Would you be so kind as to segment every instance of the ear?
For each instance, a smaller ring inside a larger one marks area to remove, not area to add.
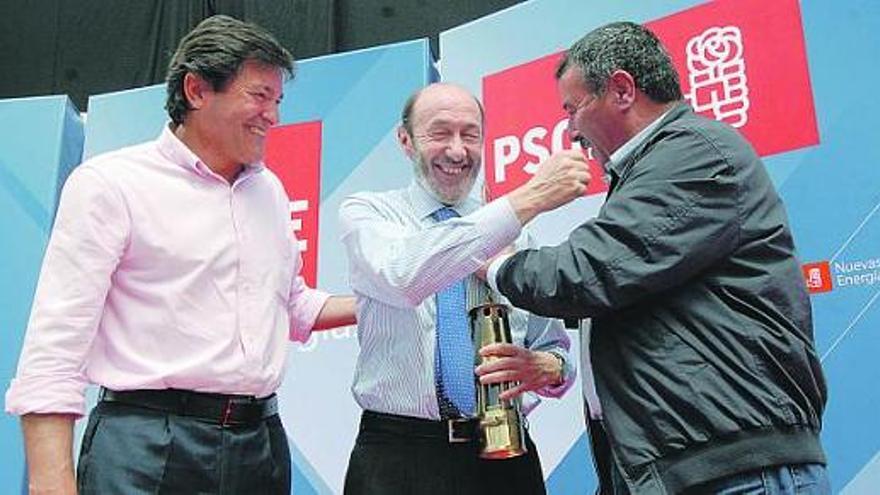
[[[415,155],[415,151],[411,136],[403,125],[399,125],[397,129],[397,134],[398,142],[401,148],[404,152],[408,158],[412,159]]]
[[[631,107],[635,99],[637,88],[633,77],[627,72],[623,70],[615,70],[609,77],[607,85],[607,90],[611,95],[613,104],[621,108],[626,108]]]
[[[211,90],[211,86],[202,78],[195,74],[189,72],[185,74],[183,81],[183,89],[184,95],[191,109],[198,110],[204,106],[207,95]]]

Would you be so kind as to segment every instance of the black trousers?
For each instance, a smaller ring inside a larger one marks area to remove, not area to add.
[[[225,426],[200,419],[116,402],[99,402],[91,413],[83,439],[77,471],[78,490],[80,495],[95,494],[105,495],[126,494],[289,494],[291,482],[288,442],[281,421],[277,414],[252,424]]]
[[[375,427],[363,421],[350,458],[344,488],[344,495],[420,495],[521,494],[526,495],[546,493],[539,457],[534,444],[526,432],[527,454],[507,460],[483,460],[477,456],[477,442],[451,443],[442,436],[414,436],[395,432],[393,428]]]

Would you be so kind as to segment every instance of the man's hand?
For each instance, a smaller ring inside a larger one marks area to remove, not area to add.
[[[72,449],[72,441],[74,416],[55,414],[25,414],[21,419],[25,444],[28,469],[29,493],[33,495],[39,494],[54,495],[76,495],[76,484],[73,470]]]
[[[554,154],[539,165],[537,173],[525,184],[508,194],[508,199],[522,225],[524,225],[539,214],[559,207],[581,196],[585,193],[590,180],[589,170],[586,158],[580,150],[565,150]]]
[[[508,400],[516,397],[527,391],[534,391],[548,386],[562,383],[563,379],[561,362],[556,356],[550,353],[541,351],[532,351],[513,344],[490,344],[480,349],[481,356],[488,358],[486,362],[476,368],[476,373],[480,378],[480,382],[484,384],[505,382],[506,381],[519,382],[515,387],[499,395],[501,399]]]

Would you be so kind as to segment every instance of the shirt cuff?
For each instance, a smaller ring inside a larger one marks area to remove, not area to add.
[[[68,414],[80,417],[85,414],[85,393],[86,383],[76,379],[63,379],[56,377],[25,377],[13,379],[5,396],[5,409],[7,413],[20,416],[28,413],[47,414]]]
[[[295,303],[290,312],[289,340],[304,343],[308,341],[317,318],[330,296],[329,293],[316,289],[306,288],[294,297],[302,298]]]
[[[496,293],[500,293],[497,286],[496,277],[498,271],[503,263],[507,261],[513,254],[504,254],[494,259],[490,264],[487,270],[486,280],[491,289]]]

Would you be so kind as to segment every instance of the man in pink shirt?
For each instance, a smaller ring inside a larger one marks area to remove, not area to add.
[[[204,20],[182,40],[169,66],[167,108],[171,121],[156,140],[91,158],[73,172],[64,188],[53,232],[46,252],[18,370],[6,395],[6,411],[22,416],[31,491],[37,493],[290,493],[290,464],[286,435],[278,417],[275,392],[282,378],[288,339],[305,341],[312,330],[354,323],[354,298],[327,294],[305,286],[299,274],[302,260],[289,226],[288,199],[280,182],[262,163],[267,131],[277,123],[284,79],[293,75],[293,58],[267,31],[222,15]],[[73,421],[84,414],[84,391],[89,382],[102,387],[100,401],[89,417],[75,480],[71,453]]]

